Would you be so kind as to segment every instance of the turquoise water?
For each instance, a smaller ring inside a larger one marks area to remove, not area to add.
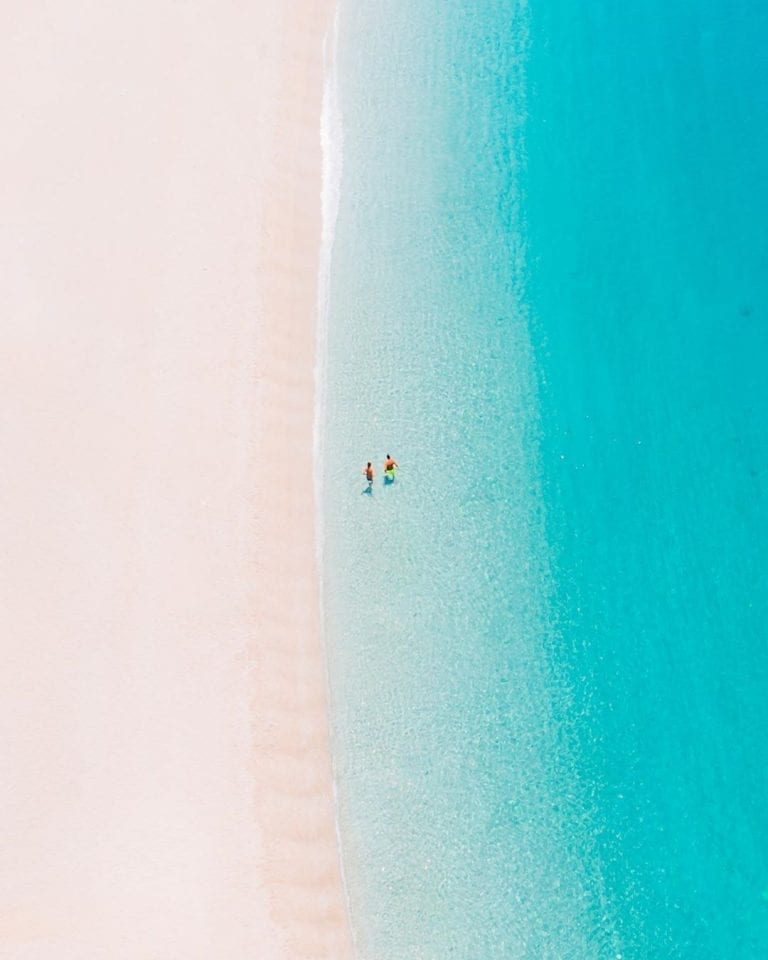
[[[323,453],[324,593],[342,848],[359,956],[368,960],[460,958],[754,958],[763,956],[768,930],[766,558],[766,468],[767,147],[766,14],[755,2],[573,4],[389,0],[341,5],[337,62],[344,163],[330,274]],[[381,463],[388,452],[402,464],[395,484],[383,485]],[[370,458],[379,474],[369,495],[360,469]]]

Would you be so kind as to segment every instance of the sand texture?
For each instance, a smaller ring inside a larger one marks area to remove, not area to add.
[[[0,383],[0,538],[0,619],[2,623],[0,953],[4,960],[320,960],[351,955],[335,840],[324,665],[319,623],[312,487],[313,362],[320,213],[320,118],[323,38],[332,12],[330,3],[139,0],[133,3],[10,1],[2,11],[0,121],[4,130],[0,290],[3,341]]]

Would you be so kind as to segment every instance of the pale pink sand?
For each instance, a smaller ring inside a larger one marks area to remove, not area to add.
[[[321,53],[331,3],[306,0],[162,0],[45,2],[8,0],[1,17],[0,314],[3,368],[0,374],[0,622],[3,636],[0,709],[0,955],[7,960],[262,960],[344,958],[351,954],[336,848],[314,548],[311,456],[313,339],[319,237]]]

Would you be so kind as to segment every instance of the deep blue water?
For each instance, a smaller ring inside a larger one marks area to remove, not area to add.
[[[591,821],[609,899],[618,905],[622,934],[629,956],[759,957],[768,940],[768,721],[766,445],[768,328],[768,182],[767,12],[763,4],[709,2],[705,3],[593,3],[578,12],[568,3],[533,4],[526,191],[531,319],[540,380],[541,452],[560,625],[558,653],[573,679],[574,697],[567,710],[582,773],[595,798]]]
[[[324,589],[343,853],[359,953],[364,960],[426,958],[758,958],[768,938],[768,686],[766,541],[768,293],[768,92],[765,51],[768,14],[754,2],[589,3],[385,0],[341,5],[337,64],[344,133],[344,167],[331,273],[324,448]],[[390,452],[402,463],[396,484],[364,493],[361,464]]]

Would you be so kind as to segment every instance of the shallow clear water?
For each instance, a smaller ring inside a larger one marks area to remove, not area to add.
[[[754,957],[768,932],[768,871],[762,803],[766,794],[765,505],[766,114],[760,43],[767,33],[762,12],[739,3],[691,13],[679,4],[592,4],[580,14],[563,2],[412,2],[342,3],[337,62],[344,135],[344,166],[330,280],[324,454],[324,587],[343,854],[361,958]],[[402,465],[394,485],[383,485],[380,462],[390,451]],[[369,495],[360,470],[370,458],[380,474]]]

